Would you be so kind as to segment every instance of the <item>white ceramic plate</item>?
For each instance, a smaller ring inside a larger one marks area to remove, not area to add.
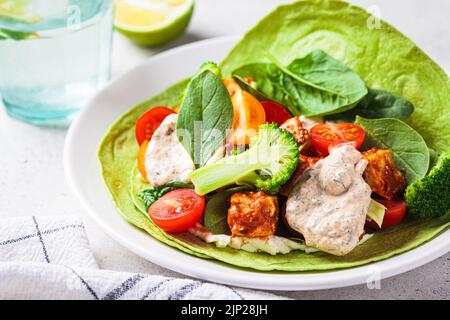
[[[337,271],[314,273],[290,273],[274,272],[266,273],[236,268],[225,264],[195,257],[184,253],[157,241],[147,234],[127,223],[119,214],[112,202],[102,178],[97,153],[98,145],[110,127],[119,116],[135,105],[160,92],[172,84],[195,73],[201,63],[207,60],[221,61],[236,41],[238,37],[227,37],[201,41],[173,49],[152,58],[113,81],[96,96],[90,102],[79,115],[69,130],[65,148],[65,167],[67,179],[73,191],[89,214],[104,231],[121,244],[142,257],[159,265],[175,271],[206,280],[237,286],[261,289],[282,290],[300,290],[323,289],[353,285],[388,277],[416,268],[450,251],[450,229],[443,233],[431,241],[413,250],[386,260],[359,267]]]

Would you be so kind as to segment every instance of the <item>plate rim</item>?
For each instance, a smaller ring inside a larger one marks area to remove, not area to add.
[[[214,45],[222,45],[240,40],[240,36],[233,35],[213,38],[197,41],[162,52],[147,59],[112,80],[91,99],[76,117],[69,129],[65,140],[63,161],[66,180],[71,191],[94,222],[114,240],[141,257],[151,262],[173,271],[197,278],[228,285],[257,289],[272,290],[315,290],[336,288],[362,284],[368,281],[385,279],[411,270],[421,266],[445,254],[450,251],[450,229],[445,230],[431,240],[413,249],[380,261],[355,267],[316,273],[312,272],[305,273],[295,272],[278,273],[274,274],[249,269],[247,270],[219,264],[213,261],[192,256],[162,243],[148,235],[153,240],[164,247],[155,244],[154,251],[143,248],[139,245],[132,242],[106,222],[102,218],[88,200],[80,187],[72,155],[75,151],[77,133],[82,129],[83,122],[95,104],[96,99],[107,91],[112,86],[116,85],[145,65],[155,63],[188,50],[195,50]],[[190,263],[175,263],[163,255],[165,249],[177,250],[182,259]],[[95,165],[99,166],[98,160]]]

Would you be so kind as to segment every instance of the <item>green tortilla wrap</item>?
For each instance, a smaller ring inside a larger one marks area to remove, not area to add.
[[[332,56],[342,61],[358,73],[369,87],[388,90],[411,101],[417,107],[408,122],[423,136],[429,147],[437,151],[450,150],[450,121],[449,102],[450,82],[446,73],[411,41],[387,23],[380,21],[378,29],[368,27],[373,18],[363,10],[340,1],[302,1],[280,7],[266,17],[241,40],[221,64],[223,75],[228,77],[235,68],[251,62],[266,61],[268,52],[284,64],[315,49],[322,49]],[[228,248],[218,248],[212,244],[207,244],[189,233],[173,234],[165,233],[153,224],[150,219],[135,206],[132,193],[133,183],[132,171],[135,165],[138,147],[135,141],[134,130],[135,121],[146,110],[156,105],[174,105],[187,84],[186,80],[169,88],[164,92],[133,108],[121,117],[111,128],[99,148],[99,157],[106,184],[120,213],[127,221],[144,230],[160,241],[187,253],[204,258],[211,258],[237,266],[267,271],[273,270],[292,271],[313,271],[352,267],[388,258],[416,247],[430,240],[450,225],[450,215],[431,220],[417,221],[407,219],[395,227],[378,232],[370,239],[345,256],[339,257],[320,252],[308,254],[298,251],[274,256],[263,253],[254,253]]]

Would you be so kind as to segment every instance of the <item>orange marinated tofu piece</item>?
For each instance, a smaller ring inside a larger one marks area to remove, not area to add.
[[[307,129],[303,128],[302,122],[298,116],[296,116],[285,121],[280,127],[280,128],[285,130],[291,133],[298,144],[300,146],[302,145],[309,140],[309,133]]]
[[[371,187],[372,191],[387,199],[392,199],[401,194],[405,188],[405,181],[402,173],[395,166],[391,152],[387,149],[381,149],[373,148],[362,153],[364,159],[368,161],[368,164],[364,172],[363,177],[367,184]]]
[[[231,230],[233,236],[256,237],[266,237],[274,234],[277,226],[279,209],[278,203],[278,199],[276,196],[268,195],[263,192],[244,192],[233,194],[230,199],[230,207],[228,211],[228,224]]]

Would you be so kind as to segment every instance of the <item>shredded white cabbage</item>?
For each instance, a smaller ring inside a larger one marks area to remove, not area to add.
[[[307,253],[319,251],[318,249],[306,246],[303,240],[299,239],[293,240],[286,238],[272,235],[268,237],[262,238],[232,237],[228,235],[220,234],[219,235],[209,232],[204,226],[197,224],[197,227],[189,229],[189,231],[207,243],[213,243],[218,247],[223,248],[227,246],[236,249],[238,249],[250,252],[265,252],[274,255],[281,253],[281,254],[285,254],[295,250],[301,250]]]
[[[265,238],[260,238],[234,237],[223,234],[214,234],[210,232],[201,224],[197,224],[196,227],[189,229],[190,232],[204,241],[208,243],[212,243],[221,248],[229,247],[250,252],[265,252],[272,255],[281,254],[286,254],[294,250],[300,250],[309,253],[320,251],[319,249],[307,246],[302,239],[290,239],[273,235]],[[359,245],[365,242],[372,237],[372,234],[365,234],[358,244]]]

